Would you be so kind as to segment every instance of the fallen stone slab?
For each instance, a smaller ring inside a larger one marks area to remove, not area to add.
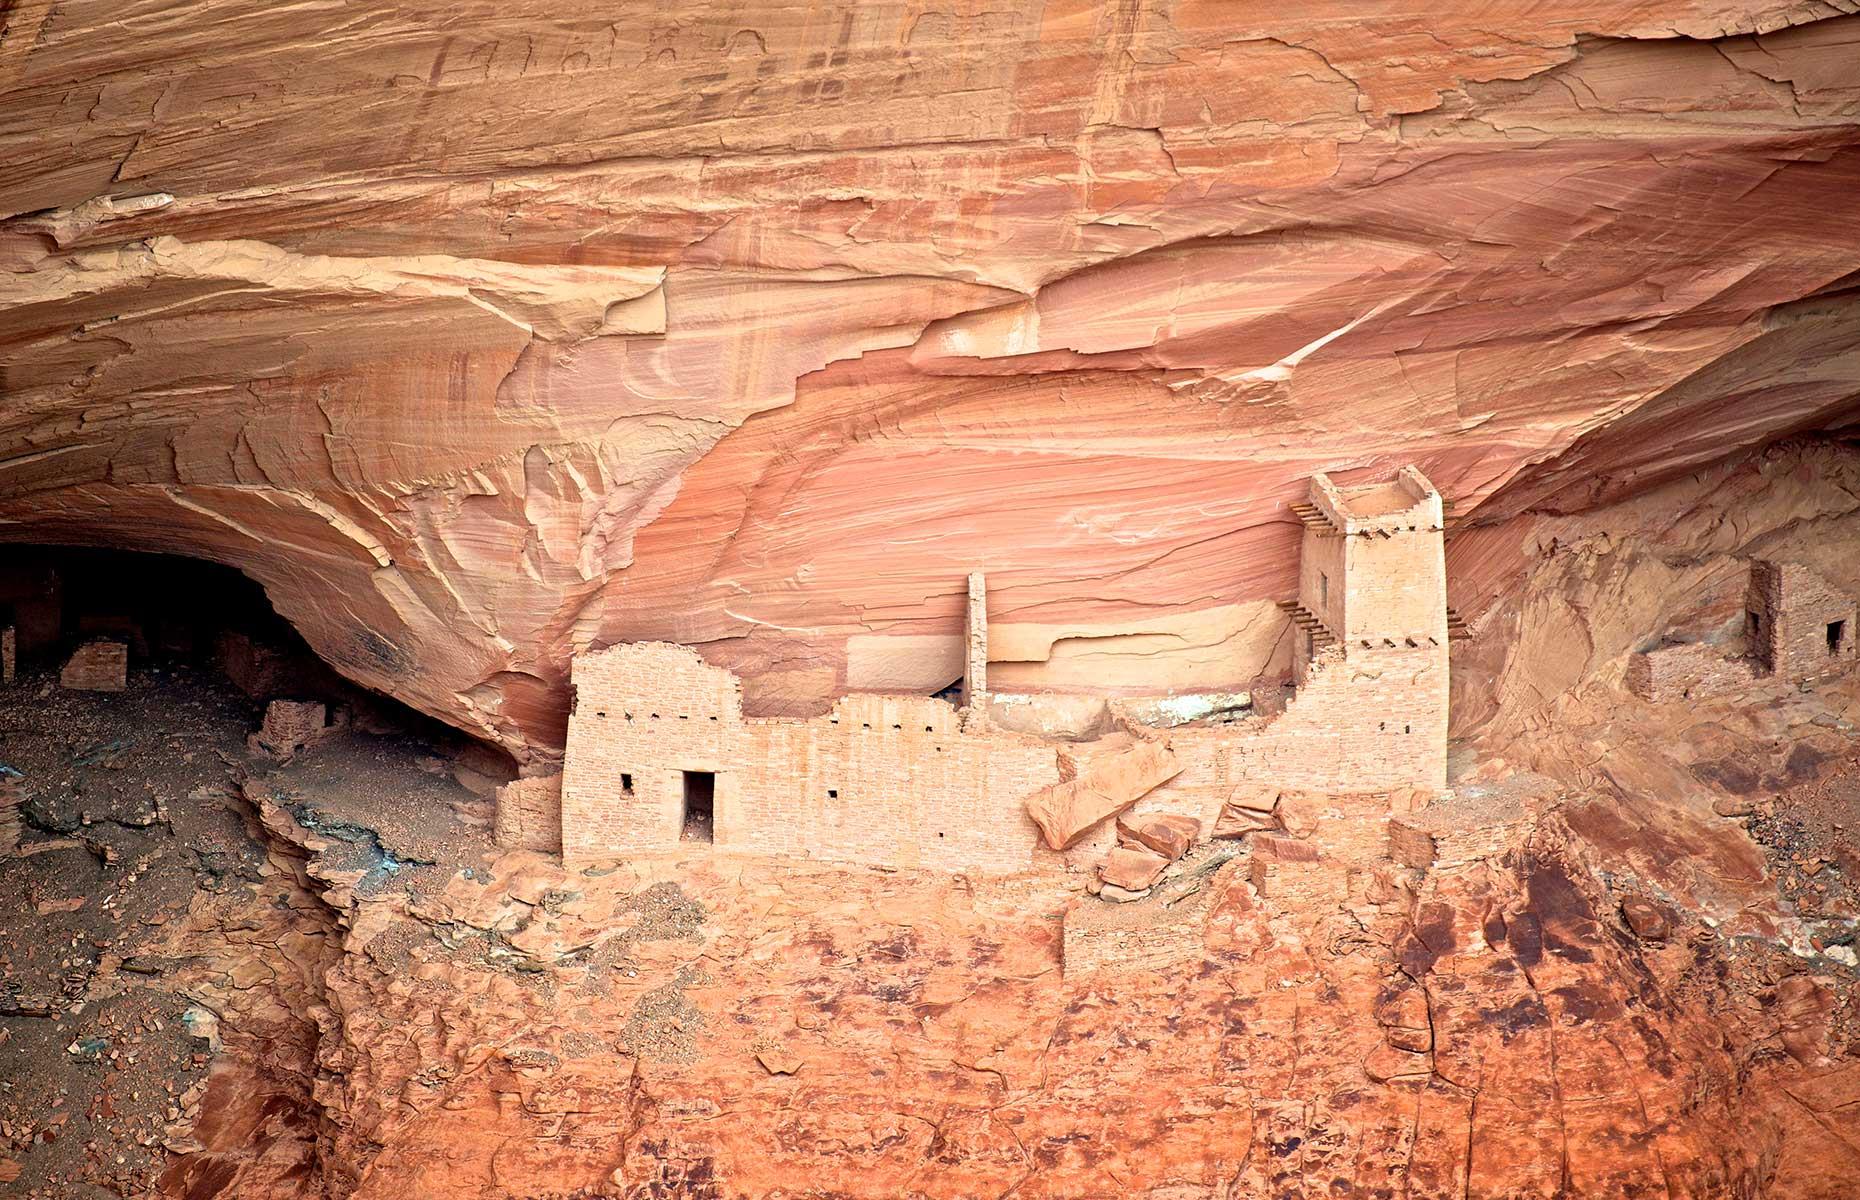
[[[1129,846],[1141,846],[1162,855],[1172,862],[1180,859],[1198,841],[1201,830],[1201,820],[1180,814],[1157,813],[1117,818],[1116,828],[1120,843]]]
[[[1107,883],[1102,883],[1097,894],[1101,900],[1112,903],[1129,903],[1145,899],[1150,893],[1151,889],[1131,890]]]
[[[1040,828],[1046,844],[1055,851],[1067,848],[1091,827],[1131,806],[1149,791],[1178,774],[1183,769],[1164,743],[1139,741],[1126,750],[1099,759],[1073,779],[1034,792],[1025,802],[1028,814]]]
[[[1100,877],[1104,884],[1130,891],[1143,891],[1152,886],[1170,864],[1170,860],[1162,855],[1144,848],[1120,846],[1110,850],[1099,869]]]

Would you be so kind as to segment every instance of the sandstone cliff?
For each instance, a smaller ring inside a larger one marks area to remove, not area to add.
[[[964,575],[985,569],[994,590],[997,685],[1236,686],[1279,663],[1297,528],[1283,507],[1308,475],[1418,462],[1470,522],[1586,507],[1787,432],[1851,425],[1860,370],[1859,76],[1852,0],[1590,0],[1546,6],[1129,4],[567,7],[536,1],[280,6],[258,0],[21,0],[7,8],[0,57],[0,539],[160,549],[232,563],[259,580],[321,655],[348,675],[531,758],[559,747],[573,649],[631,637],[681,640],[746,676],[762,711],[812,711],[843,688],[935,689],[959,675]],[[1482,553],[1455,563],[1460,585],[1484,595],[1515,562]]]

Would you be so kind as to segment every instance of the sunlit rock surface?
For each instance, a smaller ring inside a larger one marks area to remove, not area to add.
[[[746,677],[758,712],[807,712],[844,689],[937,689],[958,676],[965,574],[988,572],[998,688],[1235,689],[1283,665],[1297,526],[1284,507],[1308,475],[1418,463],[1475,525],[1535,510],[1572,513],[1788,432],[1843,427],[1860,411],[1860,221],[1860,19],[1852,2],[1434,5],[1366,14],[1362,5],[685,5],[600,12],[539,3],[348,5],[24,0],[7,10],[0,60],[0,538],[172,550],[238,565],[342,672],[534,759],[559,748],[574,649],[631,637],[683,640]],[[1519,565],[1511,548],[1453,552],[1455,587],[1478,601]]]

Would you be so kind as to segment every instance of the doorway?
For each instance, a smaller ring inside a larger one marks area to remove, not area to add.
[[[681,837],[683,841],[714,842],[714,817],[715,773],[702,771],[683,771],[683,819]]]
[[[1834,655],[1841,653],[1845,647],[1847,621],[1841,620],[1829,623],[1826,627],[1826,642],[1828,653]]]

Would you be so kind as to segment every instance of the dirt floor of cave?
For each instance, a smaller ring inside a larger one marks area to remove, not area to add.
[[[1199,957],[1177,969],[1067,978],[1059,945],[1066,907],[1095,902],[1052,880],[996,881],[690,853],[571,873],[549,858],[490,847],[486,801],[458,784],[443,753],[413,738],[352,734],[276,765],[245,750],[258,710],[211,678],[141,673],[121,696],[63,693],[38,677],[0,693],[5,759],[31,791],[23,856],[0,863],[0,907],[14,916],[1,940],[0,1167],[20,1195],[356,1196],[1557,1196],[1843,1196],[1860,1161],[1860,1079],[1850,953],[1860,795],[1851,688],[1678,712],[1625,711],[1571,733],[1672,809],[1573,787],[1493,860],[1424,875],[1381,862],[1312,868],[1287,892],[1253,887],[1245,854],[1226,866]]]

